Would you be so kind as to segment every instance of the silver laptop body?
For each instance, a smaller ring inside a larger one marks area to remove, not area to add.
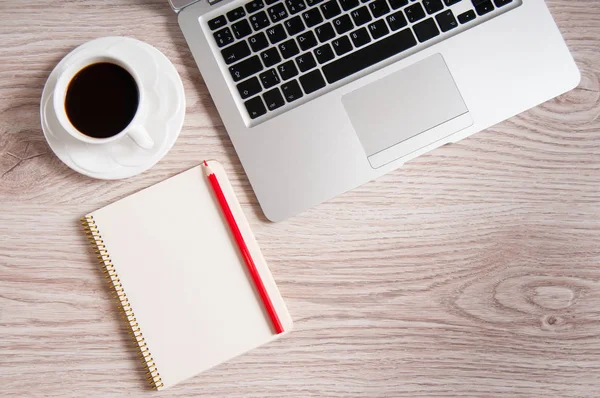
[[[208,1],[171,0],[171,5],[178,13],[179,24],[265,214],[272,221],[282,220],[402,166],[405,162],[442,145],[460,140],[576,87],[581,76],[544,1],[537,0],[223,0],[212,3]]]

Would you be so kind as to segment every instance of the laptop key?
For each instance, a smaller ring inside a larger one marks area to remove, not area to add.
[[[232,25],[232,29],[234,34],[237,39],[240,39],[252,33],[252,30],[248,21],[244,19],[244,20],[237,22]]]
[[[495,3],[496,7],[501,7],[506,5],[512,2],[514,0],[494,0],[494,5]]]
[[[263,68],[258,56],[255,55],[228,68],[232,77],[235,82],[242,80],[262,70]]]
[[[268,47],[268,42],[266,37],[264,33],[263,32],[259,32],[259,33],[249,38],[248,41],[250,44],[250,46],[254,52],[257,52],[267,47]]]
[[[222,47],[233,42],[234,39],[230,29],[226,27],[214,33],[213,35],[219,47]]]
[[[280,80],[278,75],[275,69],[274,68],[261,73],[259,76],[260,79],[264,88],[267,89],[271,87],[280,83]]]
[[[279,44],[279,50],[284,59],[287,59],[292,57],[296,55],[300,52],[298,47],[294,39],[291,39]]]
[[[250,49],[245,41],[240,41],[222,50],[221,51],[223,58],[227,64],[231,64],[240,60],[246,57],[251,54]]]
[[[286,5],[288,10],[290,14],[294,14],[302,11],[306,9],[306,5],[303,0],[285,0]]]
[[[221,16],[214,18],[208,21],[208,25],[211,30],[214,30],[219,28],[225,25],[226,24],[226,20],[224,16],[222,14]]]
[[[407,26],[408,23],[402,11],[399,11],[395,13],[387,16],[386,19],[392,31],[395,31],[403,27]]]
[[[331,43],[334,49],[334,50],[338,56],[342,55],[352,50],[352,45],[348,37],[347,36],[343,36],[339,38],[332,41]]]
[[[335,0],[331,0],[321,5],[320,8],[325,18],[328,19],[332,18],[340,14],[341,12],[340,8]]]
[[[428,19],[417,24],[413,28],[415,33],[417,37],[420,42],[424,42],[433,38],[439,35],[440,33],[432,17]]]
[[[277,22],[287,17],[288,15],[286,10],[283,4],[282,3],[278,3],[268,9],[268,12],[273,23]]]
[[[271,43],[274,44],[283,40],[287,37],[283,27],[281,24],[279,24],[269,28],[266,30],[267,36],[268,36]]]
[[[264,4],[262,0],[254,0],[252,1],[251,1],[245,5],[246,10],[248,13],[252,13],[264,8]]]
[[[272,111],[284,105],[285,103],[280,91],[278,88],[271,89],[273,90],[268,91],[263,94],[263,98],[269,110]]]
[[[389,30],[383,19],[376,21],[375,22],[368,25],[368,29],[373,39],[377,39],[382,37],[389,33]]]
[[[343,15],[333,20],[333,24],[338,34],[342,34],[347,32],[353,29],[353,27],[354,27],[350,18],[348,15]]]
[[[370,42],[371,40],[367,31],[366,28],[363,27],[349,34],[355,47],[359,47],[364,45]]]
[[[378,18],[386,14],[390,11],[390,9],[386,2],[386,0],[376,0],[372,2],[368,4],[368,6],[372,13],[374,18]]]
[[[266,13],[263,11],[261,11],[249,17],[249,19],[251,24],[255,31],[257,31],[262,29],[270,25],[271,22],[269,20]]]
[[[304,72],[313,68],[316,66],[316,62],[314,58],[311,53],[305,53],[295,59],[298,66],[301,72]]]
[[[388,36],[346,56],[333,61],[328,64],[323,66],[322,70],[328,83],[332,84],[366,68],[367,68],[417,45],[417,42],[410,28],[408,28]]]
[[[326,85],[321,73],[318,69],[300,77],[299,79],[303,89],[306,94],[309,94],[322,88]]]
[[[325,42],[335,37],[335,33],[331,23],[328,22],[316,28],[315,31],[318,38],[321,43]]]
[[[344,11],[347,11],[358,6],[359,4],[359,0],[340,0],[340,2],[341,6]]]
[[[284,22],[287,31],[289,36],[292,36],[303,31],[305,27],[299,15],[289,19]]]
[[[464,24],[473,20],[476,18],[476,15],[474,11],[473,10],[469,10],[469,11],[463,13],[458,16],[458,19],[461,24]]]
[[[424,18],[426,16],[425,12],[419,2],[415,4],[410,6],[405,9],[405,13],[408,20],[408,21],[412,23]]]
[[[303,12],[302,15],[307,27],[311,27],[316,25],[322,22],[323,18],[318,8],[312,8],[307,11]]]
[[[420,43],[429,41],[438,36],[491,11],[515,2],[510,0],[247,0],[241,3],[241,12],[236,9],[207,22],[219,46],[241,97],[252,119],[258,118],[271,110],[275,110],[306,95],[327,87],[327,82],[334,83],[404,52]],[[461,2],[473,3],[473,9],[456,16],[452,10],[444,8]],[[245,13],[240,17],[231,13]]]
[[[246,14],[243,8],[239,7],[230,11],[226,14],[229,21],[233,22],[245,16]]]
[[[280,62],[281,58],[276,48],[271,48],[267,50],[266,50],[261,53],[260,52],[260,56],[266,68],[274,65]]]
[[[441,0],[423,0],[423,5],[425,8],[428,14],[433,14],[443,9],[444,7]]]
[[[294,62],[294,61],[291,60],[284,63],[277,66],[277,67],[279,74],[283,80],[288,80],[295,76],[299,73]]]
[[[392,9],[397,9],[404,6],[408,5],[409,1],[407,0],[391,0],[389,1]]]
[[[490,0],[481,2],[481,1],[476,0],[472,0],[473,4],[475,5],[475,9],[478,15],[482,16],[494,10],[494,6]]]
[[[435,16],[436,20],[442,32],[446,32],[457,27],[458,23],[455,18],[453,13],[450,9],[440,13]]]
[[[296,79],[290,81],[285,83],[281,86],[281,90],[283,93],[284,97],[288,103],[290,103],[302,97],[303,93],[301,88]]]
[[[305,51],[317,45],[317,41],[312,31],[308,31],[298,35],[296,38],[302,50]]]
[[[357,9],[351,12],[350,14],[353,20],[355,25],[358,26],[362,25],[372,20],[371,14],[369,12],[366,6]]]
[[[255,119],[263,115],[267,112],[260,95],[249,100],[244,103],[249,115],[251,119]]]
[[[329,44],[325,44],[321,46],[314,50],[314,54],[317,60],[320,64],[322,64],[334,58],[334,54]]]
[[[248,98],[262,91],[262,88],[259,81],[255,76],[251,78],[238,84],[237,85],[238,90],[242,99]]]

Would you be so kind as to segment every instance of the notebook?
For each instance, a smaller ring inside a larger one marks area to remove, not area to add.
[[[110,283],[116,291],[124,313],[143,356],[151,384],[157,389],[164,389],[283,335],[292,329],[292,320],[222,166],[212,160],[209,164],[218,180],[284,331],[276,334],[234,239],[202,167],[198,166],[91,213],[85,216],[82,221]]]

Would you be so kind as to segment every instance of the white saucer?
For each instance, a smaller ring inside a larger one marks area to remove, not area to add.
[[[169,60],[160,51],[146,43],[128,37],[105,37],[88,42],[78,47],[62,59],[50,75],[43,90],[40,108],[42,128],[47,142],[58,158],[73,170],[93,178],[102,179],[122,179],[142,173],[153,166],[166,155],[175,142],[181,130],[185,114],[185,96],[182,82],[176,70]],[[59,70],[72,59],[88,52],[95,53],[101,52],[125,57],[138,74],[148,94],[145,101],[148,101],[150,110],[144,126],[154,141],[154,147],[149,150],[141,149],[127,136],[117,141],[105,144],[87,144],[76,139],[63,129],[56,119],[53,109],[52,97]]]

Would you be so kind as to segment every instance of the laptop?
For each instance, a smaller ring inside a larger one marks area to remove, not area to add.
[[[580,73],[544,1],[538,0],[170,0],[184,35],[266,217],[273,221],[283,220],[395,169],[418,156],[446,144],[458,141],[576,87],[580,80]]]

